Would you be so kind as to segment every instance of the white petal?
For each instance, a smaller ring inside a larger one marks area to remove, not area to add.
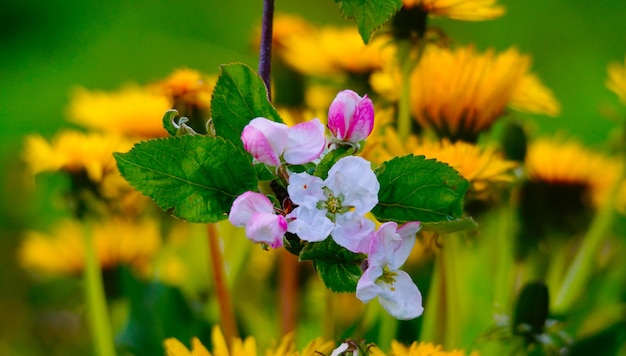
[[[349,348],[349,344],[345,342],[344,342],[335,349],[334,349],[330,355],[331,356],[339,356]]]
[[[363,274],[360,278],[357,284],[356,291],[356,297],[360,300],[366,303],[368,302],[377,296],[383,291],[381,287],[376,283],[377,279],[383,274],[383,269],[379,266],[370,266]]]
[[[283,157],[286,162],[292,164],[302,164],[310,162],[320,157],[326,144],[324,133],[324,126],[317,118],[307,122],[301,123],[289,128],[287,144],[286,144]]]
[[[375,226],[374,222],[364,217],[359,215],[351,211],[344,214],[336,216],[336,221],[335,228],[332,230],[331,235],[336,243],[355,253],[368,253],[371,239],[374,235]]]
[[[325,214],[325,210],[311,209],[301,206],[287,215],[287,219],[296,218],[288,223],[288,231],[297,234],[300,239],[311,242],[321,241],[327,238],[334,226],[334,224]]]
[[[379,301],[381,305],[389,314],[398,319],[403,320],[413,319],[419,316],[423,313],[422,300],[421,294],[409,275],[405,271],[396,270],[394,278],[395,282],[390,285],[378,280],[377,284],[381,287],[382,291],[379,295]]]
[[[256,192],[248,191],[236,198],[232,205],[229,215],[229,221],[236,226],[243,226],[249,222],[254,213],[268,213],[273,214],[274,210],[273,204],[271,202],[265,195]]]
[[[260,213],[254,213],[248,224],[246,224],[246,236],[251,240],[258,243],[264,243],[273,248],[278,248],[283,246],[283,238],[288,226],[284,216],[274,214]]]
[[[292,173],[289,178],[289,184],[287,188],[289,196],[293,203],[301,206],[305,206],[312,209],[316,208],[318,202],[326,200],[322,187],[324,183],[321,178],[310,175],[306,173]]]
[[[375,174],[371,168],[371,163],[361,157],[353,156],[349,156],[341,159],[329,170],[328,176],[325,183],[338,197],[341,193],[344,197],[343,205],[347,205],[354,206],[356,213],[363,215],[371,210],[378,202],[378,193],[380,185]]]
[[[390,270],[395,270],[402,266],[410,254],[414,245],[416,237],[415,235],[420,226],[417,222],[408,223],[397,229],[397,223],[393,222],[388,222],[381,225],[372,240],[368,258],[369,263],[375,265],[386,265]]]

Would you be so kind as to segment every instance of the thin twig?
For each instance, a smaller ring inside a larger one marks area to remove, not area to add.
[[[270,84],[272,48],[273,27],[274,5],[274,0],[264,0],[264,1],[261,36],[260,50],[258,72],[267,88],[268,98],[271,102],[271,88]]]

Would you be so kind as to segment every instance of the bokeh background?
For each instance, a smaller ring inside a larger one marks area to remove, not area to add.
[[[50,137],[60,128],[69,126],[64,115],[71,90],[79,85],[91,89],[113,90],[128,82],[144,83],[166,77],[174,68],[189,67],[208,73],[217,73],[220,64],[237,61],[256,66],[257,56],[251,43],[254,31],[259,25],[262,1],[240,0],[219,1],[215,0],[95,1],[62,1],[5,0],[0,3],[0,194],[0,352],[8,345],[37,354],[52,336],[38,334],[33,322],[33,305],[58,302],[54,294],[67,295],[62,291],[37,283],[16,264],[15,252],[25,229],[44,226],[55,218],[55,212],[45,211],[45,194],[32,195],[24,176],[20,155],[24,135],[35,133]],[[610,61],[622,61],[626,52],[625,1],[603,0],[527,0],[523,1],[501,1],[507,8],[507,14],[500,19],[476,23],[436,20],[432,23],[441,27],[458,43],[474,43],[481,49],[492,47],[501,50],[513,46],[533,56],[533,70],[561,101],[563,113],[557,118],[536,118],[532,126],[535,132],[549,134],[560,132],[593,146],[603,144],[616,123],[610,119],[619,109],[615,95],[605,88],[606,66]],[[347,25],[332,0],[302,1],[276,0],[276,12],[300,14],[313,23]]]

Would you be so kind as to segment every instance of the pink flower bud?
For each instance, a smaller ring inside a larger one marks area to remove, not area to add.
[[[328,127],[334,137],[341,141],[357,143],[367,138],[373,129],[374,119],[374,112],[373,105],[370,99],[365,94],[362,98],[355,92],[351,90],[345,90],[338,93],[336,97],[330,105],[328,116]]]
[[[288,127],[283,124],[274,122],[265,118],[260,117],[254,119],[243,129],[241,137],[245,150],[252,154],[252,156],[260,162],[273,166],[280,166],[280,157],[283,153],[288,137]]]
[[[229,215],[229,221],[236,226],[245,228],[247,238],[257,243],[263,243],[273,248],[278,248],[283,246],[283,237],[287,229],[287,222],[284,216],[275,214],[273,204],[264,194],[248,191],[239,196],[233,203]]]

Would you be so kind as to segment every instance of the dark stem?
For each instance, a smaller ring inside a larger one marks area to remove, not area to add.
[[[260,50],[258,72],[267,87],[268,94],[268,98],[271,102],[271,94],[270,81],[271,67],[272,45],[273,22],[274,10],[274,0],[264,0],[264,1],[261,36]]]

